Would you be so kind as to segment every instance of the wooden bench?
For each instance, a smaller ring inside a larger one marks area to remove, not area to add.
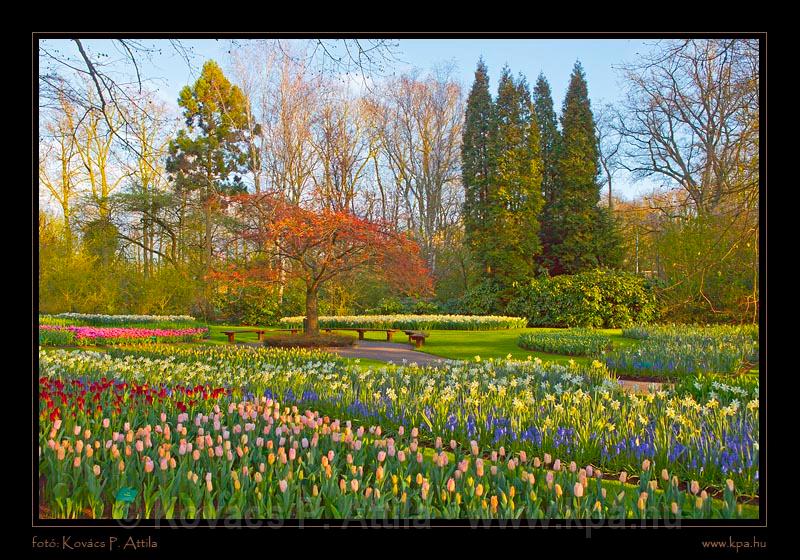
[[[354,331],[358,333],[358,340],[364,340],[364,332],[386,332],[386,341],[392,341],[392,338],[397,329],[378,329],[356,328],[325,328],[321,329],[326,333],[330,334],[333,330],[344,331]]]
[[[418,331],[403,331],[409,338],[409,342],[413,342],[416,348],[420,348],[424,343],[426,337],[427,339],[428,334]]]
[[[235,335],[238,333],[257,333],[259,342],[264,341],[264,334],[267,330],[255,329],[249,330],[225,331],[222,332],[227,336],[228,343],[234,344],[235,340]]]

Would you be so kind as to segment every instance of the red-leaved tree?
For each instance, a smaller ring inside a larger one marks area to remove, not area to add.
[[[395,289],[407,295],[426,295],[431,292],[432,282],[417,244],[406,235],[393,230],[385,224],[366,221],[350,213],[326,210],[316,211],[293,205],[268,194],[249,194],[236,197],[232,202],[239,226],[238,235],[261,249],[272,258],[256,260],[244,270],[234,270],[226,272],[240,278],[246,276],[262,281],[269,279],[276,281],[281,278],[302,280],[306,288],[306,334],[318,334],[318,296],[320,287],[338,276],[359,271],[380,275]]]

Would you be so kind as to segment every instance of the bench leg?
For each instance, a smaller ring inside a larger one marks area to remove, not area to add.
[[[235,335],[234,333],[229,333],[231,334],[227,334],[228,343],[233,344]]]
[[[386,339],[387,341],[391,341],[394,333],[390,331],[387,331],[386,335]]]
[[[358,331],[358,339],[360,340],[364,340],[364,332],[362,331]]]
[[[258,340],[259,342],[263,342],[264,340],[264,333],[262,332],[258,332]]]
[[[331,329],[324,329],[324,331],[326,334],[330,334],[331,333]]]

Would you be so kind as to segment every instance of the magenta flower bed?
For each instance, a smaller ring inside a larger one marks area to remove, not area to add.
[[[80,345],[105,344],[116,344],[139,341],[155,337],[160,342],[193,341],[202,339],[209,330],[205,328],[163,329],[78,326],[39,325],[39,331],[62,331],[73,333],[76,343]]]

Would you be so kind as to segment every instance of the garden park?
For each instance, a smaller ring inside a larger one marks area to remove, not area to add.
[[[579,62],[573,66],[560,115],[555,114],[549,84],[542,74],[533,87],[505,67],[492,96],[487,66],[481,58],[469,91],[462,92],[455,77],[436,73],[393,78],[362,95],[343,90],[264,40],[237,49],[223,67],[207,59],[197,79],[179,91],[177,120],[155,102],[143,114],[132,90],[123,98],[102,89],[109,81],[73,78],[68,90],[54,91],[40,165],[40,187],[52,204],[39,209],[38,417],[38,513],[42,519],[582,519],[759,519],[762,404],[758,276],[758,45],[746,40],[672,41],[627,70],[630,90],[613,118],[590,103],[585,71]],[[673,104],[688,110],[650,113],[700,135],[685,119],[707,98],[724,105],[730,135],[702,158],[695,153],[708,143],[666,137],[665,127],[637,128],[654,106],[647,94],[675,94],[666,79],[682,73],[687,80]],[[671,190],[632,200],[612,197],[614,173],[625,168],[671,177]],[[687,64],[721,80],[714,92]],[[105,71],[86,54],[90,74]]]

